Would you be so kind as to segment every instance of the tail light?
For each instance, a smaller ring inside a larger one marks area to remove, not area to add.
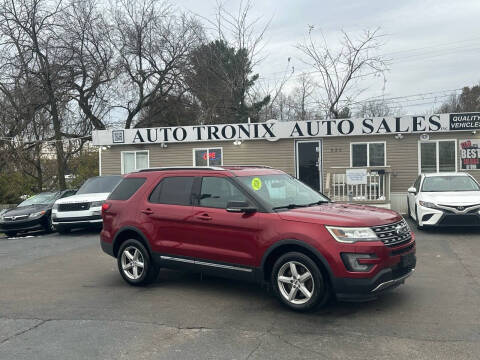
[[[109,210],[111,206],[111,204],[109,203],[103,203],[101,208],[103,213],[104,212],[105,212]]]

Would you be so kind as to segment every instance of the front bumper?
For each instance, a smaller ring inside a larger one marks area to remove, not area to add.
[[[52,215],[52,225],[57,226],[80,227],[94,225],[101,225],[102,223],[101,208],[93,208],[93,209],[78,211],[63,211],[53,210]]]
[[[13,232],[28,231],[44,229],[45,225],[44,224],[47,220],[42,217],[17,221],[9,221],[0,223],[0,232]]]
[[[392,289],[404,283],[407,278],[412,275],[415,270],[416,262],[416,246],[413,234],[410,242],[396,246],[389,247],[382,244],[381,246],[364,244],[355,246],[355,253],[364,253],[375,254],[376,258],[372,259],[375,263],[372,269],[367,272],[355,272],[343,271],[331,277],[333,290],[338,300],[355,301],[364,301],[374,299],[381,293]]]
[[[348,301],[362,301],[374,299],[380,294],[384,292],[395,288],[404,283],[406,279],[414,273],[416,267],[413,267],[400,271],[390,268],[381,270],[375,277],[368,279],[338,278],[333,281],[333,287],[334,287],[337,299]]]
[[[442,227],[455,226],[475,226],[480,227],[480,209],[475,209],[470,211],[460,212],[454,212],[448,209],[434,209],[425,207],[418,205],[417,212],[419,219],[420,226],[438,226]]]

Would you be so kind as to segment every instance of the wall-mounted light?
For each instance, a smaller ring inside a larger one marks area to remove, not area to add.
[[[104,151],[110,149],[111,146],[103,146],[100,148]]]
[[[476,130],[473,130],[472,133],[473,134],[475,135],[477,132]]]
[[[165,143],[161,143],[160,146],[162,148],[166,148],[169,146]]]
[[[402,140],[404,136],[403,135],[403,134],[400,133],[395,135],[395,139],[400,140],[401,138]]]
[[[242,144],[242,141],[238,139],[234,141],[233,144],[237,146]]]

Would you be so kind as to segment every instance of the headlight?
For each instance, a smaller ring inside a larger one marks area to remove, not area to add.
[[[422,201],[419,201],[419,205],[422,205],[420,206],[429,208],[436,209],[438,208],[434,203]]]
[[[91,202],[90,204],[90,208],[97,207],[101,207],[103,205],[104,201],[94,201],[96,202]]]
[[[352,228],[350,227],[338,227],[326,226],[327,229],[336,241],[344,243],[353,243],[359,241],[378,241],[379,239],[375,233],[371,228],[365,227]]]
[[[55,203],[53,206],[53,210],[58,210],[59,206],[59,204]]]
[[[28,216],[31,218],[34,218],[42,216],[47,212],[45,211],[42,211],[38,212],[32,213]]]

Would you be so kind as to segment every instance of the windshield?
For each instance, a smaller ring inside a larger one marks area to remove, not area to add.
[[[77,195],[81,194],[100,193],[111,193],[118,183],[121,181],[122,177],[120,176],[103,176],[101,177],[96,177],[88,179],[80,188],[77,192]]]
[[[441,192],[464,191],[480,191],[480,187],[478,183],[474,181],[471,177],[467,176],[434,176],[432,177],[426,177],[423,183],[422,188],[422,192]]]
[[[59,192],[44,192],[31,197],[27,199],[18,205],[18,207],[20,207],[39,204],[51,204],[55,202],[59,195]]]
[[[238,177],[237,179],[256,194],[260,198],[267,203],[274,209],[291,208],[296,207],[311,206],[318,203],[328,202],[328,199],[296,179],[286,174],[279,174],[277,175],[266,175],[244,176]]]

